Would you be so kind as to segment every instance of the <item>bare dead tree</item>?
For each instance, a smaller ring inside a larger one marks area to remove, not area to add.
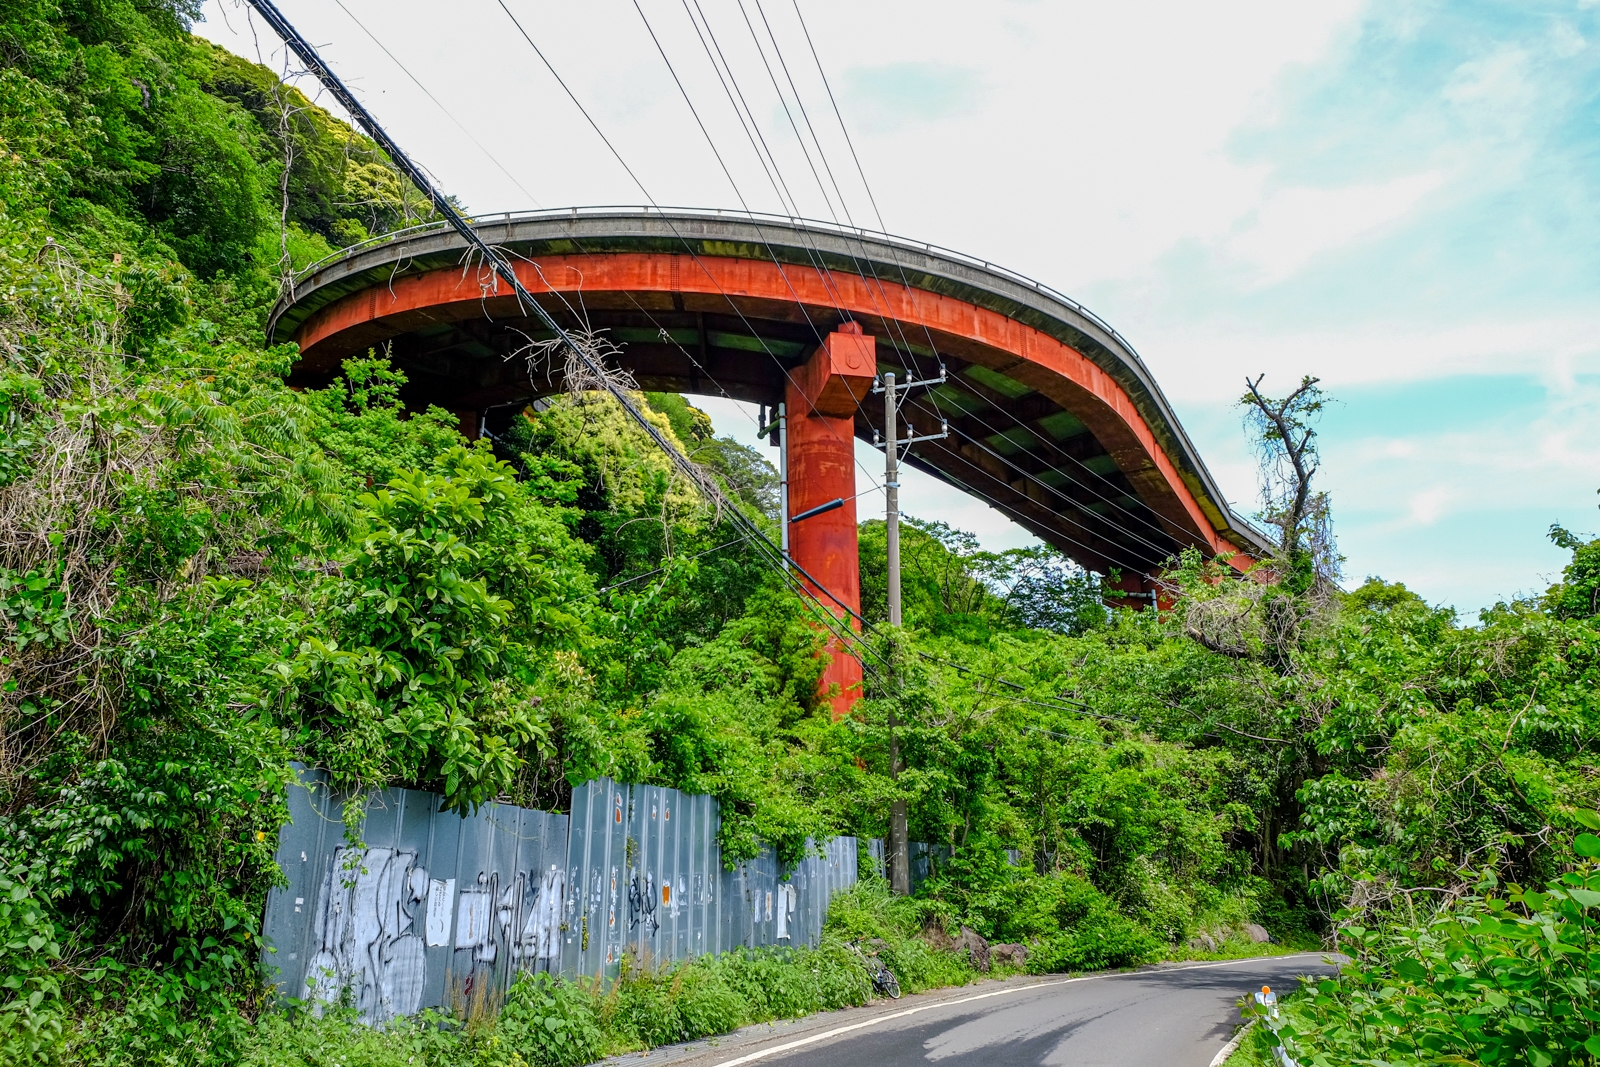
[[[277,117],[277,135],[282,151],[282,168],[280,178],[279,244],[280,252],[277,268],[281,293],[292,299],[294,294],[294,266],[289,244],[289,216],[291,204],[291,179],[296,158],[295,119],[301,112],[309,109],[310,104],[296,105],[287,92],[289,79],[305,72],[290,69],[291,53],[285,48],[281,75],[270,82],[269,95]],[[253,20],[246,11],[247,23],[250,27],[260,65],[266,66]]]
[[[1328,401],[1315,377],[1305,376],[1297,387],[1283,399],[1270,398],[1259,389],[1265,374],[1246,380],[1247,390],[1238,403],[1246,409],[1245,422],[1257,435],[1263,507],[1261,518],[1278,531],[1281,562],[1288,570],[1282,577],[1303,589],[1337,580],[1341,560],[1337,553],[1331,526],[1331,507],[1326,493],[1313,492],[1313,480],[1320,466],[1315,425]]]

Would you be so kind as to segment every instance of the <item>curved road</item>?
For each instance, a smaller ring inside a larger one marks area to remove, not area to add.
[[[1296,987],[1298,975],[1334,972],[1321,953],[1213,963],[1163,966],[1133,972],[1069,978],[1013,979],[816,1017],[785,1027],[753,1027],[713,1042],[663,1049],[644,1056],[618,1057],[618,1062],[692,1064],[696,1067],[838,1067],[842,1064],[900,1067],[938,1063],[958,1067],[1206,1067],[1232,1036],[1239,1020],[1236,1000],[1266,984],[1285,992]]]

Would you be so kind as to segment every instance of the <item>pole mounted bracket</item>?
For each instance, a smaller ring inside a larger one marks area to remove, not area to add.
[[[908,389],[918,387],[936,386],[947,383],[948,377],[948,370],[942,363],[939,369],[939,377],[895,384],[896,394]],[[874,378],[874,385],[871,391],[874,394],[882,393],[886,387],[881,375]]]
[[[844,498],[837,498],[791,517],[787,522],[794,524],[824,513],[832,511],[843,507],[845,502]]]
[[[937,440],[947,438],[949,433],[947,420],[941,420],[941,428],[940,432],[921,435],[915,435],[911,437],[897,440],[895,444],[906,448],[915,443],[931,440]],[[872,446],[881,450],[887,446],[879,431],[874,429]]]

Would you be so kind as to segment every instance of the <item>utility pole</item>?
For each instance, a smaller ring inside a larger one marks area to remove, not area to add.
[[[789,569],[790,551],[788,470],[786,404],[780,401],[777,406],[777,426],[779,454],[779,485],[781,555],[785,571]]]
[[[902,625],[902,613],[899,542],[897,396],[895,373],[888,372],[883,375],[885,399],[885,460],[887,588],[887,612],[890,625],[897,628]]]
[[[883,374],[881,388],[885,396],[885,429],[883,437],[885,452],[887,609],[890,626],[896,631],[903,625],[899,532],[898,481],[899,458],[898,411],[900,389],[943,383],[947,375],[941,365],[940,378],[920,382],[910,381],[897,388],[896,375],[890,371]],[[888,844],[888,860],[891,890],[896,895],[910,895],[908,824],[908,807],[905,799],[895,799],[891,805]],[[901,768],[897,716],[892,702],[889,719],[890,733],[890,771],[892,780],[897,781]],[[945,437],[948,431],[945,423],[940,433],[918,436],[913,431],[904,444]]]
[[[885,458],[887,590],[888,621],[895,630],[902,626],[902,613],[899,547],[897,394],[895,374],[890,372],[883,375],[885,402]],[[907,802],[898,797],[891,804],[889,832],[889,868],[892,894],[904,896],[910,894]],[[890,772],[892,781],[897,781],[900,768],[897,715],[891,703],[889,722],[890,730]]]

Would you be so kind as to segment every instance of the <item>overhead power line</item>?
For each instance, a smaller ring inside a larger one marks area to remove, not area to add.
[[[791,0],[795,13],[841,131],[872,209],[880,231],[887,232],[887,227],[882,213],[833,91],[798,0]],[[1130,520],[1148,527],[1162,537],[1172,537],[1171,533],[1147,519],[1143,515],[1129,510],[1114,500],[1097,491],[1090,485],[1061,471],[1047,460],[1046,465],[1052,470],[1074,484],[1084,488]],[[1099,482],[1114,490],[1119,488],[1102,474],[1091,470],[1078,459],[1070,455],[1066,457]],[[910,284],[897,254],[891,247],[890,251],[903,286],[912,294],[912,300],[916,302],[916,291]],[[1004,414],[1019,427],[1027,430],[1043,443],[1050,444],[1035,428],[1025,423],[1012,412],[1001,407]],[[1146,538],[1107,520],[1112,528],[1129,535],[1153,548],[1158,547]],[[1040,480],[1030,472],[1020,469],[1014,464],[1008,464],[1020,474],[1055,493],[1055,488]],[[923,330],[929,348],[939,357],[938,349],[928,328],[924,322]],[[1186,535],[1169,519],[1156,512],[1156,519],[1177,530],[1180,540]],[[838,183],[834,179],[834,187],[846,212],[847,221],[854,226]],[[915,356],[901,332],[901,339],[906,345],[907,355],[911,357],[913,369],[920,373]],[[784,63],[775,34],[768,23],[768,32],[779,55],[780,63]],[[807,115],[807,127],[811,129],[813,141],[817,144],[819,154],[824,152]],[[930,398],[936,414],[942,416],[936,398]],[[760,0],[754,0],[765,23],[766,15],[760,4]],[[833,177],[832,167],[827,166],[825,153],[822,159],[831,179]],[[992,432],[997,432],[980,417],[979,422]],[[805,110],[796,89],[796,98],[804,116]],[[1162,547],[1157,551],[1170,552],[1170,548]],[[795,85],[791,76],[790,82],[791,88]],[[788,74],[787,64],[784,64],[785,73]]]
[[[252,6],[395,164],[429,199],[437,211],[513,292],[523,312],[530,312],[584,364],[587,371],[610,392],[659,447],[698,485],[702,480],[688,459],[673,448],[590,353],[587,346],[575,340],[525,288],[511,265],[499,251],[485,242],[458,209],[436,188],[426,173],[407,155],[270,0],[249,0]]]
[[[608,149],[623,167],[630,177],[645,195],[649,199],[649,193],[638,176],[627,163],[615,145],[599,126],[593,117],[577,98],[568,84],[549,62],[548,58],[533,40],[527,30],[506,5],[503,0],[496,0],[503,11],[512,19],[513,23],[525,41],[534,51],[585,118]],[[749,208],[738,188],[737,184],[722,157],[692,102],[688,97],[687,92],[672,65],[670,59],[666,56],[663,45],[655,33],[643,11],[639,10],[646,27],[663,58],[675,82],[682,93],[695,118],[698,125],[717,157],[719,164],[733,187],[741,202],[745,206],[746,214],[750,213]],[[449,112],[433,93],[398,59],[388,47],[373,34],[371,30],[352,14],[351,18],[403,72],[409,78],[460,128],[471,138],[471,133],[457,120]],[[781,48],[770,25],[767,21],[765,12],[760,7],[758,2],[758,10],[766,27],[768,36],[772,43],[772,47],[777,51],[779,62],[783,69],[789,84],[796,94],[796,105],[800,108],[813,141],[817,146],[818,151],[822,152],[820,140],[811,124],[803,102],[798,95],[798,88],[781,53]],[[1151,524],[1135,513],[1129,512],[1114,501],[1097,492],[1090,486],[1084,484],[1081,480],[1063,472],[1047,461],[1047,465],[1053,471],[1074,484],[1089,490],[1091,494],[1102,499],[1115,510],[1126,515],[1136,522],[1143,522],[1146,526]],[[705,31],[711,38],[711,43],[717,47],[717,56],[723,58],[723,63],[727,68],[728,78],[733,81],[732,92],[727,82],[723,82],[724,91],[728,93],[731,103],[733,99],[733,91],[738,92],[738,99],[740,103],[746,103],[746,111],[749,105],[744,101],[743,92],[738,88],[737,81],[731,66],[727,66],[726,56],[722,56],[720,45],[716,41],[714,31],[708,21],[705,26]],[[897,349],[902,349],[908,357],[914,369],[918,366],[918,361],[908,342],[903,336],[903,332],[897,319],[887,314],[887,310],[883,309],[880,313],[884,315],[885,320],[890,323],[896,332],[900,333],[899,344],[895,344],[896,338],[889,338],[892,345]],[[1123,527],[1118,523],[1102,516],[1100,520],[1119,532],[1131,537],[1137,541],[1141,541],[1160,552],[1165,553],[1171,550],[1165,546],[1158,548],[1145,537]],[[825,262],[818,266],[817,255],[814,250],[808,249],[808,257],[812,260],[813,266],[829,280],[829,288],[833,292],[836,306],[843,314],[847,314],[837,305],[837,286],[832,281],[832,275]],[[1035,482],[1048,491],[1055,493],[1056,491],[1054,487],[1043,481],[1031,472],[1019,467],[1014,463],[1002,458],[1002,462],[1026,479]],[[833,100],[831,86],[827,84],[826,73],[821,67],[820,60],[816,55],[814,43],[811,48],[814,60],[818,62],[818,68],[828,92],[836,114],[840,121],[841,127],[848,141],[848,131],[843,125],[842,116],[839,115],[836,101]],[[727,390],[722,385],[708,370],[700,365],[698,360],[693,360],[693,358],[683,346],[674,342],[695,364],[720,392],[727,396]],[[833,183],[835,191],[841,199],[841,207],[845,212],[846,218],[850,219],[848,205],[843,202],[843,193],[824,154],[823,159],[823,165]],[[478,146],[502,172],[511,177],[510,173],[489,150],[474,138],[472,138]],[[774,89],[782,100],[782,94],[777,84],[775,73],[768,63],[767,68],[768,76],[772,81]],[[864,274],[869,274],[877,281],[876,269],[872,266],[870,256],[865,264],[866,269],[860,272]],[[752,35],[752,39],[758,48],[762,45],[756,37],[755,29],[746,15],[746,24]],[[790,124],[796,134],[802,141],[802,149],[804,140],[791,112],[789,116]],[[777,192],[778,183],[782,183],[783,189],[788,190],[787,182],[782,179],[781,169],[773,186]],[[868,185],[867,190],[869,197],[873,202],[874,210],[878,217],[881,226],[882,221],[881,212],[877,212],[877,205]],[[999,503],[987,494],[977,490],[977,495],[983,497],[988,503],[995,504]],[[654,317],[635,300],[634,304],[654,322]],[[711,49],[706,44],[705,36],[701,36],[702,46],[706,47],[708,58],[711,58]],[[762,233],[763,242],[767,248],[769,255],[773,255],[770,243]],[[820,342],[820,331],[816,330],[807,313],[806,317],[808,324],[812,325],[813,332],[817,334]],[[864,468],[868,481],[876,487],[872,474]],[[769,349],[767,353],[782,370],[781,362],[776,361],[776,356]],[[808,28],[804,27],[803,16],[801,20],[802,29],[806,32],[808,44],[811,44]],[[1143,571],[1143,565],[1134,563],[1130,569],[1138,571]],[[939,410],[936,398],[930,398],[937,415]],[[814,164],[811,168],[814,176],[820,182],[820,177],[817,172]],[[995,431],[980,419],[978,421],[987,429],[994,433]],[[864,264],[851,253],[859,268]],[[342,0],[336,0],[348,14],[348,9],[344,7]],[[756,136],[761,137],[758,122],[756,128]],[[753,110],[750,114],[750,120],[755,123],[755,118]],[[716,69],[720,80],[722,77],[722,69]],[[701,31],[699,24],[695,23],[697,34]],[[565,299],[557,292],[556,296],[566,303]],[[772,159],[772,165],[777,166],[775,155]],[[850,141],[852,154],[854,154],[854,143]],[[794,207],[791,194],[790,198],[791,203],[785,206]],[[930,334],[928,340],[931,348],[933,342]],[[877,294],[873,293],[875,306],[877,302]],[[750,130],[746,127],[746,136],[750,137]],[[740,114],[741,125],[744,121],[744,115]],[[760,143],[765,147],[765,140],[763,136]],[[717,63],[713,58],[713,68],[717,68]],[[738,114],[740,110],[736,103],[735,110]],[[757,149],[758,159],[763,154]],[[787,114],[788,106],[785,100],[784,105]],[[1013,420],[1022,425],[1019,420],[1012,416]],[[1118,561],[1126,566],[1128,561]],[[690,14],[691,22],[695,22],[692,14]],[[809,233],[805,229],[802,222],[802,231]],[[752,138],[752,147],[755,148],[755,142]],[[838,225],[838,220],[835,216],[834,223]],[[802,303],[801,308],[803,315],[805,311]],[[751,327],[753,335],[759,337]],[[865,185],[864,171],[862,172],[863,181]],[[687,2],[685,6],[686,14],[688,11]],[[761,161],[766,167],[766,159]],[[1076,541],[1076,539],[1068,537],[1068,540]],[[773,177],[769,172],[769,181]],[[798,303],[798,294],[794,294],[796,298]],[[584,250],[579,243],[580,251]],[[1103,476],[1097,479],[1104,481]],[[856,160],[859,169],[859,159]],[[787,376],[787,369],[783,371]],[[705,17],[702,11],[701,18]],[[857,404],[858,411],[861,405]],[[568,309],[573,310],[569,304]],[[522,188],[519,182],[518,188]],[[774,262],[777,262],[774,254]],[[700,7],[697,2],[696,8]],[[528,191],[523,189],[524,194]],[[830,201],[830,211],[832,206]],[[904,273],[902,268],[902,278]],[[1038,436],[1037,431],[1034,436]],[[515,182],[514,175],[512,179]],[[763,61],[765,57],[763,53]]]
[[[366,35],[440,110],[484,155],[498,169],[537,207],[541,207],[537,199],[478,139],[372,32],[341,0],[333,0],[337,5]]]
[[[684,455],[666,437],[639,409],[588,350],[587,346],[574,338],[528,292],[505,257],[479,236],[473,227],[389,135],[270,0],[249,0],[252,6],[395,164],[429,198],[431,203],[515,295],[523,312],[530,312],[569,349],[595,383],[601,385],[689,481],[735,518],[735,525],[745,529],[771,563],[783,563],[769,537]],[[848,612],[850,608],[802,568],[790,561],[792,569]],[[846,624],[841,635],[831,611],[822,612],[828,618],[824,625],[844,643],[855,637]]]
[[[495,0],[520,34],[632,180],[650,206],[661,212],[660,206],[639,177],[585,107],[520,21],[503,0]],[[671,220],[663,213],[662,218],[677,239],[754,338],[790,384],[794,384],[792,376],[731,297],[724,289],[696,251]],[[811,330],[821,344],[823,339],[764,234],[757,223],[758,234]],[[858,462],[871,483],[871,473]],[[754,217],[746,207],[746,213]]]

